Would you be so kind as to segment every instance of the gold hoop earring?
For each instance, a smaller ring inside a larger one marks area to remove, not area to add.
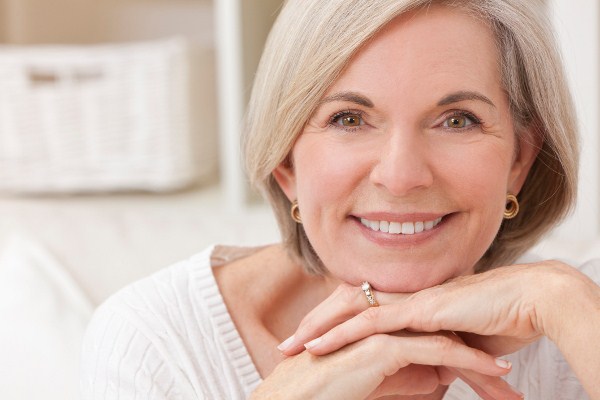
[[[301,218],[300,213],[298,202],[297,200],[294,200],[292,203],[290,211],[291,216],[294,221],[301,224],[302,222]]]
[[[504,213],[503,212],[504,219],[512,219],[518,215],[519,211],[519,203],[516,197],[517,196],[515,196],[511,194],[507,194],[506,201],[506,205]]]

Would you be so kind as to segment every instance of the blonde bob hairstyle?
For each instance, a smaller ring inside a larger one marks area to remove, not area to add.
[[[251,181],[269,200],[276,214],[284,243],[291,255],[311,273],[324,274],[326,270],[310,243],[301,224],[294,222],[290,215],[291,204],[273,177],[272,172],[279,164],[287,162],[292,148],[328,87],[334,82],[355,53],[387,23],[403,13],[436,4],[459,8],[488,24],[495,35],[499,53],[503,85],[508,97],[517,135],[533,131],[542,145],[538,156],[519,195],[520,212],[516,218],[504,221],[495,239],[475,269],[479,271],[511,263],[536,242],[568,213],[575,200],[577,181],[578,151],[576,120],[560,57],[540,0],[287,0],[269,36],[255,80],[243,134],[243,152],[248,175]]]

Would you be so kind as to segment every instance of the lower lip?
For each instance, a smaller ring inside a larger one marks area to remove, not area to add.
[[[365,237],[372,242],[384,247],[410,247],[421,244],[430,240],[439,234],[449,221],[452,218],[453,214],[448,214],[434,227],[429,230],[425,230],[421,232],[410,235],[408,234],[391,234],[379,231],[375,231],[362,224],[358,218],[352,216],[351,218]]]

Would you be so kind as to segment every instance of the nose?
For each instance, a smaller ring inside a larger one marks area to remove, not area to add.
[[[425,137],[416,132],[393,132],[389,137],[375,162],[370,174],[370,179],[376,186],[385,190],[390,194],[396,197],[404,196],[420,189],[431,187],[435,178],[431,167],[432,157],[429,151]]]

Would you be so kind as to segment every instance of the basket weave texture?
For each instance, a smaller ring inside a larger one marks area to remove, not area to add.
[[[28,193],[74,192],[139,190],[162,191],[178,189],[192,183],[196,177],[189,124],[189,49],[184,39],[172,38],[153,42],[87,46],[74,46],[0,47],[0,190],[7,192]]]

